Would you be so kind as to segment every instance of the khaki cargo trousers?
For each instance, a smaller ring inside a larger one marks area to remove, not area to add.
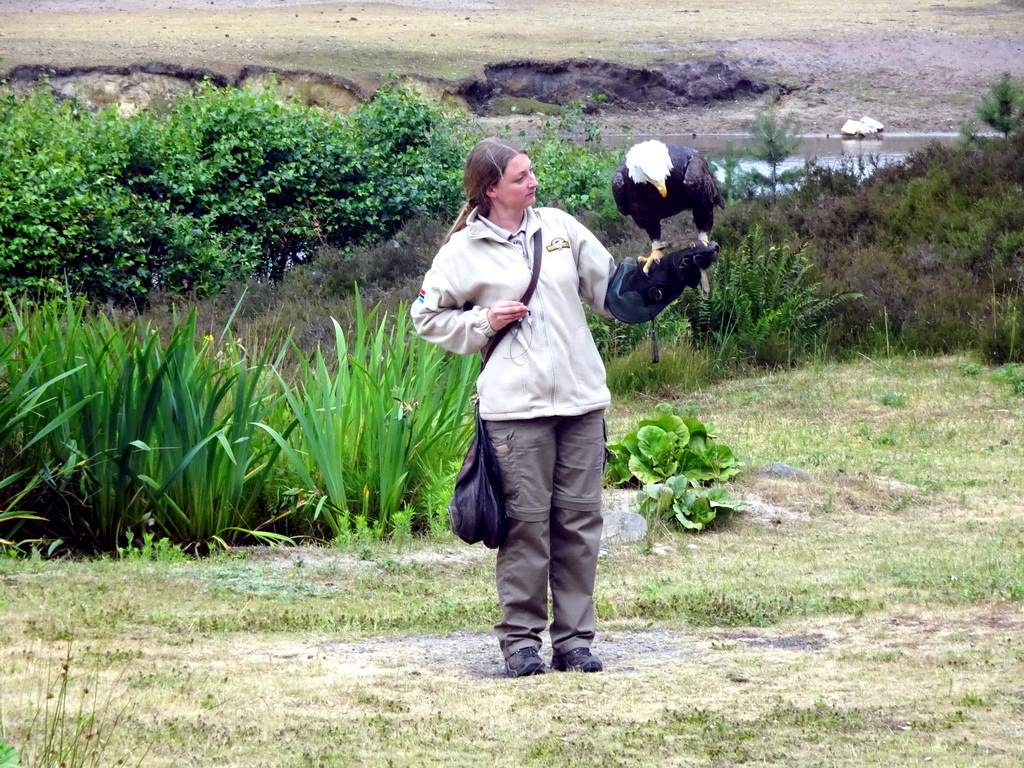
[[[580,416],[485,422],[499,457],[510,532],[497,553],[496,584],[503,617],[494,627],[504,657],[524,647],[541,648],[541,634],[548,625],[548,591],[550,586],[552,614],[550,634],[554,654],[563,654],[577,647],[590,647],[595,635],[594,588],[602,525],[601,492],[605,460],[606,433],[603,408]]]

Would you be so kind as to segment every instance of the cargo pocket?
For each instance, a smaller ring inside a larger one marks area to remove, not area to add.
[[[514,431],[510,430],[504,425],[500,423],[493,424],[487,422],[487,431],[495,451],[501,473],[502,492],[505,497],[507,505],[514,505],[518,491],[514,480],[515,476],[514,465],[515,456],[514,445]]]

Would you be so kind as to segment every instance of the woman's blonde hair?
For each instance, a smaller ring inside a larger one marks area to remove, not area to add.
[[[486,138],[477,143],[471,151],[465,165],[464,174],[464,184],[467,200],[454,224],[444,239],[445,244],[455,232],[465,228],[467,218],[474,208],[479,207],[483,215],[487,215],[490,206],[486,193],[488,189],[498,184],[510,161],[518,155],[525,154],[524,150],[510,142],[493,138]]]

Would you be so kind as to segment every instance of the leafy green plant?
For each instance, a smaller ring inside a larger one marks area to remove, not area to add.
[[[700,530],[707,526],[720,514],[724,515],[742,509],[743,505],[721,487],[707,487],[714,482],[724,482],[738,474],[742,466],[728,447],[717,442],[714,432],[694,417],[680,415],[679,409],[664,402],[657,407],[658,416],[640,421],[636,429],[617,441],[610,441],[607,447],[610,455],[604,480],[609,484],[623,486],[641,484],[640,512],[651,518],[675,522],[687,529]]]
[[[883,405],[890,407],[905,407],[907,404],[907,398],[906,394],[898,392],[886,391],[879,396],[879,402]]]
[[[727,446],[718,443],[714,432],[694,417],[677,415],[671,405],[662,404],[658,406],[659,415],[654,418],[641,420],[635,429],[620,440],[607,443],[610,456],[604,479],[611,485],[648,484],[663,482],[676,475],[683,475],[693,482],[705,483],[726,481],[738,474],[742,465]]]
[[[645,484],[641,490],[640,513],[651,519],[671,520],[688,530],[702,530],[713,522],[724,518],[744,508],[742,502],[733,497],[726,488],[701,488],[683,474],[668,478],[664,483]]]
[[[186,557],[182,550],[165,537],[157,540],[154,533],[143,533],[141,545],[135,546],[135,536],[129,532],[126,536],[127,542],[126,547],[117,547],[117,555],[119,559],[133,562],[146,561],[168,563],[185,561]]]
[[[993,375],[993,380],[1002,383],[1009,384],[1015,394],[1024,396],[1024,364],[1012,363],[1006,363],[997,370]]]
[[[15,748],[8,744],[2,739],[0,739],[0,768],[17,768],[21,765],[18,754]]]

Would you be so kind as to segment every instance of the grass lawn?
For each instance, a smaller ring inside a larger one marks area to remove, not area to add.
[[[60,736],[79,751],[62,759],[71,765],[208,766],[1007,766],[1024,765],[1024,529],[1022,521],[1024,402],[994,371],[963,360],[898,358],[804,368],[727,381],[705,391],[680,393],[748,466],[731,487],[747,499],[748,511],[726,525],[694,536],[655,527],[645,542],[610,546],[600,565],[598,588],[600,675],[549,674],[513,682],[500,677],[500,656],[488,631],[497,614],[491,551],[445,541],[353,542],[322,548],[232,551],[194,562],[159,549],[122,561],[0,561],[0,731],[31,767],[62,763],[43,754]],[[620,399],[609,414],[612,435],[621,435],[655,403]],[[758,470],[778,461],[807,471],[810,478],[769,477]]]

